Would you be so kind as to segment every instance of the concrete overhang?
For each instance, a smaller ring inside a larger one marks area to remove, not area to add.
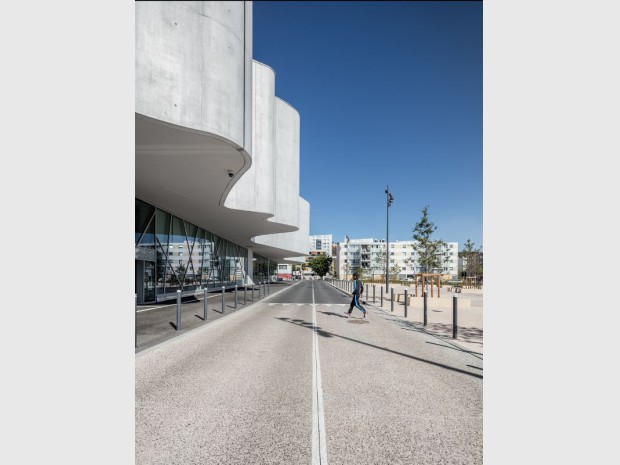
[[[268,221],[272,214],[235,210],[223,206],[226,196],[231,188],[250,166],[251,158],[244,150],[233,143],[213,135],[178,126],[135,113],[135,196],[140,199],[169,212],[222,237],[268,258],[275,260],[299,256],[299,251],[287,250],[255,243],[251,240],[256,236],[297,231],[298,227]],[[234,177],[228,176],[231,171]]]

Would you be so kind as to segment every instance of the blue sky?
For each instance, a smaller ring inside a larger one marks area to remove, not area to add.
[[[477,246],[483,246],[482,61],[482,2],[253,2],[253,57],[276,71],[276,95],[295,107],[301,117],[301,195],[311,203],[310,234],[332,234],[335,242],[345,237],[386,239],[386,184],[396,198],[390,212],[390,241],[412,239],[412,231],[425,206],[429,206],[429,218],[437,227],[434,238],[459,242],[459,250],[469,237]]]

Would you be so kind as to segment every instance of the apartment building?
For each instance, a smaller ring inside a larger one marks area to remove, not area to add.
[[[310,253],[315,252],[322,253],[329,256],[332,256],[332,234],[327,234],[325,235],[317,235],[309,236],[310,249],[309,247]]]
[[[417,260],[417,255],[414,248],[415,240],[390,242],[388,250],[385,240],[369,238],[363,239],[346,239],[338,245],[338,255],[336,264],[340,278],[349,278],[353,271],[361,269],[363,274],[368,278],[378,278],[385,275],[386,263],[389,259],[389,265],[391,272],[397,274],[397,279],[402,280],[412,278],[416,274],[424,271]],[[444,262],[441,269],[432,271],[448,275],[455,279],[458,275],[458,242],[448,242],[441,252]]]

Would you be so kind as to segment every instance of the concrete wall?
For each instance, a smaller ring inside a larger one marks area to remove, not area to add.
[[[295,109],[275,96],[275,72],[267,66],[252,60],[252,2],[192,2],[136,2],[136,120],[148,120],[144,147],[140,146],[141,162],[136,185],[151,187],[143,189],[152,203],[166,206],[172,211],[226,237],[242,230],[249,237],[271,231],[280,232],[267,240],[272,247],[301,254],[308,253],[309,204],[299,197],[300,143],[300,117]],[[176,203],[167,202],[173,196],[160,185],[161,179],[148,171],[158,157],[163,159],[156,168],[174,178],[179,185],[171,191],[184,198]],[[159,123],[173,125],[170,136],[160,136]],[[248,240],[239,236],[237,242],[247,246]],[[240,227],[247,211],[247,227]],[[227,171],[235,174],[233,178],[226,177]],[[296,229],[296,233],[280,233]]]
[[[287,103],[276,97],[275,116],[275,192],[276,206],[273,221],[290,224],[297,224],[298,220],[299,201],[300,153],[300,120],[298,112]],[[306,237],[306,248],[308,239]]]
[[[275,96],[275,73],[270,67],[258,62],[253,62],[253,143],[252,163],[250,167],[230,190],[225,202],[227,208],[266,213],[273,215],[268,221],[290,225],[300,229],[296,232],[261,236],[255,239],[255,243],[296,251],[300,254],[308,254],[309,216],[309,204],[299,197],[300,161],[300,118],[298,112],[287,103]]]
[[[310,209],[310,204],[304,199],[298,196],[298,208],[296,221],[299,226],[299,230],[294,232],[259,236],[254,239],[256,243],[289,250],[297,251],[301,254],[308,254],[308,248],[309,227]],[[299,257],[287,257],[287,259],[301,262],[303,259]]]
[[[250,2],[139,2],[135,3],[136,23],[136,73],[135,77],[136,93],[136,113],[180,126],[216,135],[251,153],[252,22]]]
[[[252,134],[253,140],[252,164],[249,168],[231,189],[225,201],[225,207],[267,213],[271,215],[275,215],[275,160],[274,156],[275,114],[275,72],[267,66],[257,62],[253,62],[253,99],[252,104],[253,112]]]

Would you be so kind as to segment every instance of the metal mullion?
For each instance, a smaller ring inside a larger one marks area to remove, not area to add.
[[[193,278],[195,282],[196,273],[195,270],[192,257],[194,246],[195,248],[196,237],[193,237],[193,240],[189,254],[189,258],[191,265],[194,278]],[[186,237],[186,241],[189,245],[188,235],[187,234],[187,230],[185,227],[185,220],[184,222],[184,226]],[[186,273],[187,275],[187,270]]]

